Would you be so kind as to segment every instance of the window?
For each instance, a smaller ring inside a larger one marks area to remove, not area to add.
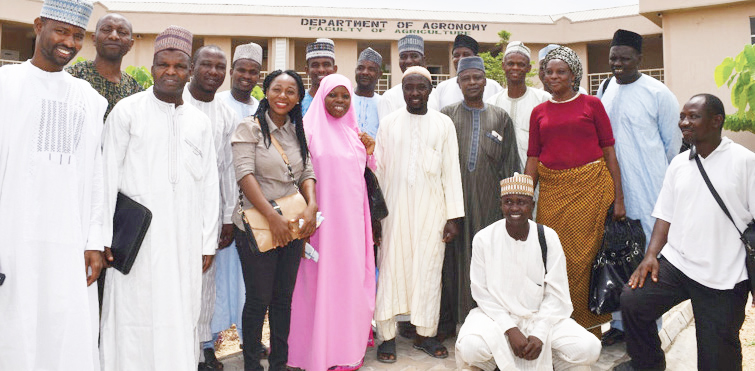
[[[750,21],[751,37],[751,44],[755,44],[755,17],[750,17]]]

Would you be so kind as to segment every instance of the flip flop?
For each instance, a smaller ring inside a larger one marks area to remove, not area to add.
[[[420,344],[413,344],[414,349],[422,350],[433,358],[444,359],[448,357],[448,353],[447,348],[440,343],[437,339],[433,337],[429,338],[425,336]],[[442,350],[446,352],[441,355],[436,354],[437,352]]]
[[[395,339],[390,339],[392,340],[385,341],[378,346],[377,353],[377,360],[382,363],[394,363],[397,361],[396,348],[396,344]],[[380,356],[391,356],[392,354],[393,358],[383,358]]]

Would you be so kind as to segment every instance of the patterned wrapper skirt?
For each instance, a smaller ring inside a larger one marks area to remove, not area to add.
[[[570,293],[574,310],[572,316],[577,323],[596,334],[600,334],[600,325],[611,320],[611,314],[596,315],[589,311],[588,306],[589,287],[592,263],[602,243],[606,214],[614,199],[614,185],[605,162],[602,158],[600,160],[574,168],[562,170],[552,170],[539,163],[538,168],[540,191],[538,205],[537,222],[545,225],[556,231],[562,244],[566,259]]]

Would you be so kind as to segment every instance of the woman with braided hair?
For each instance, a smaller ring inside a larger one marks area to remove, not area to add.
[[[542,63],[545,68],[545,82],[552,91],[552,98],[536,107],[531,113],[528,155],[525,173],[533,177],[535,184],[540,183],[540,195],[536,221],[555,230],[562,242],[566,259],[570,296],[574,308],[572,316],[578,323],[600,338],[600,324],[610,321],[611,315],[596,316],[588,310],[589,283],[592,263],[601,245],[606,215],[610,206],[614,206],[613,219],[619,219],[625,216],[620,172],[614,148],[614,139],[609,118],[600,100],[592,96],[579,93],[579,86],[582,74],[582,65],[576,53],[568,47],[560,47],[549,52]]]
[[[255,116],[246,118],[238,127],[232,138],[232,144],[236,177],[242,193],[240,204],[245,208],[255,207],[268,219],[275,249],[260,253],[253,252],[252,247],[256,242],[248,239],[238,211],[233,214],[237,250],[240,257],[246,290],[246,300],[242,314],[243,334],[246,344],[258,345],[247,347],[243,350],[245,370],[262,370],[259,347],[264,319],[268,306],[271,339],[270,370],[285,370],[288,357],[288,338],[290,326],[292,295],[303,250],[303,241],[315,231],[317,207],[315,192],[315,176],[309,156],[303,125],[301,100],[305,93],[304,85],[297,72],[276,70],[265,78],[263,87],[266,97],[262,99]],[[295,219],[304,219],[299,233],[302,239],[294,239],[289,230],[287,220],[275,211],[269,201],[290,195],[299,191],[308,203],[305,211]],[[271,145],[274,139],[279,143],[290,164],[290,171],[275,145]]]

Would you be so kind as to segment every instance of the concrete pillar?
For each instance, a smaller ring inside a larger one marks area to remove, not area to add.
[[[272,39],[268,39],[267,44],[268,55],[267,58],[267,65],[265,66],[261,66],[261,72],[264,71],[268,72],[274,70],[275,57],[274,42],[275,39],[271,38]]]
[[[232,44],[231,37],[227,36],[205,36],[204,39],[204,45],[215,45],[225,52],[227,60],[226,77],[223,83],[218,91],[222,91],[229,90],[231,86],[230,69],[232,61],[233,55]]]
[[[296,43],[294,39],[288,37],[287,50],[287,55],[288,55],[286,67],[288,69],[294,70],[298,70],[296,62]],[[300,70],[303,71],[303,68]]]
[[[454,67],[453,60],[453,50],[454,48],[453,43],[449,43],[448,46],[449,61],[448,62],[449,68],[449,72],[448,72],[450,76],[456,76],[456,68]]]
[[[335,48],[335,54],[336,56],[335,61],[338,68],[338,73],[343,75],[349,78],[353,87],[355,84],[355,73],[359,51],[358,52],[357,40],[345,40],[341,39],[339,40],[334,40]]]
[[[402,72],[400,68],[399,63],[398,41],[391,41],[390,52],[391,69],[390,71],[391,75],[391,79],[390,83],[391,87],[395,86],[401,83]]]
[[[582,78],[580,84],[580,86],[584,88],[589,92],[588,79],[587,75],[588,67],[588,60],[587,43],[579,43],[568,45],[579,57],[582,64],[583,70]]]
[[[272,47],[269,50],[269,71],[280,69],[284,70],[288,68],[290,62],[289,59],[289,47],[290,43],[288,38],[275,38],[271,40]]]

